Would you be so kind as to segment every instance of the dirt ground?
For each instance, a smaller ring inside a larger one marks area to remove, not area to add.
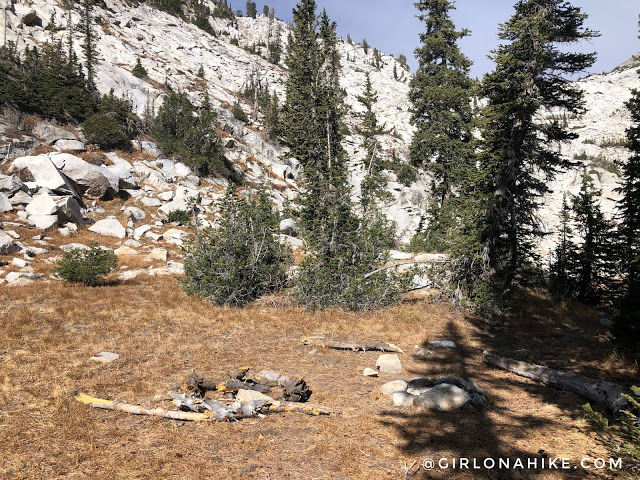
[[[294,307],[265,302],[245,309],[219,308],[186,296],[172,277],[140,277],[129,283],[90,288],[55,282],[39,282],[23,287],[0,287],[0,477],[15,479],[203,479],[207,478],[326,479],[480,478],[499,479],[612,478],[609,470],[421,470],[405,477],[403,466],[433,458],[569,458],[574,466],[584,457],[609,459],[610,454],[591,431],[580,409],[584,399],[493,368],[483,362],[483,349],[629,385],[638,381],[637,366],[616,356],[596,313],[575,305],[555,305],[534,294],[524,295],[511,318],[495,325],[444,306],[418,299],[364,316],[340,312],[310,313]],[[318,417],[287,413],[223,424],[181,422],[92,409],[73,400],[77,391],[108,399],[170,407],[163,399],[172,386],[191,373],[221,378],[245,365],[304,377],[313,391],[311,402],[333,408],[335,415]],[[469,406],[452,413],[423,412],[394,406],[379,387],[391,379],[424,376],[435,379],[447,375],[459,375],[490,391],[490,405],[480,410]],[[363,367],[374,367],[379,353],[313,349],[300,341],[309,334],[391,341],[402,348],[403,374],[362,377]],[[438,350],[426,358],[413,357],[416,347],[440,338],[457,342],[456,350]],[[121,354],[120,359],[108,365],[89,360],[104,350]]]

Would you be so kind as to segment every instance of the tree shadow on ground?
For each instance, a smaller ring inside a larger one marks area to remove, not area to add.
[[[401,439],[400,449],[420,461],[429,458],[462,458],[477,459],[481,466],[485,458],[524,459],[538,459],[538,466],[544,460],[566,455],[566,451],[549,451],[548,435],[563,436],[564,432],[582,432],[576,425],[584,416],[580,406],[586,402],[575,395],[557,390],[494,368],[485,363],[482,349],[521,360],[545,363],[554,368],[565,369],[579,374],[607,378],[613,376],[630,384],[633,367],[611,361],[611,348],[599,326],[597,314],[585,308],[574,307],[560,311],[550,301],[524,296],[520,307],[502,322],[493,324],[472,315],[465,319],[475,328],[473,338],[463,334],[456,323],[449,322],[442,338],[456,342],[456,349],[436,349],[427,357],[414,357],[414,367],[408,370],[410,375],[427,377],[433,380],[453,375],[472,381],[489,391],[489,404],[481,409],[468,405],[455,412],[420,412],[412,409],[381,412],[380,423],[395,429]],[[491,470],[482,469],[458,471],[462,478],[480,478],[503,479],[543,477],[551,473],[554,478],[584,478],[585,470],[543,470],[539,469]],[[457,477],[451,469],[444,470],[437,468],[431,471],[419,470],[415,478],[446,478]],[[599,369],[606,361],[608,366],[606,374]],[[423,346],[430,349],[426,341]]]

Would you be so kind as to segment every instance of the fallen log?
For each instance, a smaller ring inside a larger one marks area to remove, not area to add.
[[[381,342],[365,341],[349,339],[341,339],[329,338],[321,336],[317,336],[313,337],[307,337],[303,339],[303,344],[323,348],[341,349],[345,350],[360,351],[375,351],[388,352],[403,353],[402,349],[395,345],[390,343]]]
[[[96,398],[80,393],[74,398],[79,402],[94,408],[119,411],[136,415],[146,415],[186,421],[235,421],[245,418],[261,417],[271,413],[291,412],[302,413],[313,416],[328,415],[332,412],[324,406],[274,401],[255,400],[247,402],[234,402],[230,404],[223,404],[219,402],[202,402],[197,399],[187,397],[178,399],[191,411],[175,411],[162,408],[154,408],[131,404],[123,402],[113,401]]]
[[[262,370],[259,375],[260,381],[270,385],[276,385],[283,389],[283,396],[285,400],[293,402],[299,402],[303,403],[307,401],[313,393],[306,382],[303,378],[293,378],[266,370]]]
[[[556,370],[543,366],[506,358],[484,351],[485,360],[490,364],[499,368],[510,371],[520,376],[536,380],[553,387],[574,393],[592,401],[605,405],[611,412],[616,413],[627,405],[627,400],[621,395],[626,389],[622,386],[599,379],[595,380],[580,377],[573,373]]]

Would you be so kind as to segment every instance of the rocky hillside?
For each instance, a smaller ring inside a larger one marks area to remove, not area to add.
[[[230,110],[239,99],[246,113],[251,114],[251,106],[239,98],[250,77],[259,77],[283,100],[286,69],[283,64],[274,65],[249,49],[267,55],[266,43],[273,42],[278,32],[282,45],[286,41],[288,25],[261,14],[255,19],[241,17],[235,22],[226,19],[210,18],[215,37],[187,22],[146,5],[130,6],[119,0],[107,0],[94,11],[99,24],[96,29],[99,58],[97,82],[99,91],[129,98],[140,116],[155,111],[163,101],[162,84],[188,93],[195,104],[201,103],[204,91],[208,92],[217,111],[226,155],[252,184],[269,182],[274,187],[272,197],[279,207],[296,198],[301,173],[297,160],[287,155],[286,149],[263,138],[261,118],[247,124],[234,118]],[[610,214],[614,211],[617,170],[613,160],[624,161],[629,153],[618,144],[631,120],[623,105],[630,96],[629,88],[640,87],[635,69],[628,63],[610,74],[587,78],[577,83],[585,92],[587,113],[575,118],[566,118],[561,111],[541,114],[542,121],[553,116],[565,118],[570,128],[580,135],[579,139],[563,147],[562,152],[580,164],[554,180],[553,190],[541,212],[541,221],[552,234],[559,223],[557,217],[563,193],[578,193],[582,165],[586,165],[603,190],[605,210]],[[407,95],[409,74],[393,56],[382,55],[380,68],[375,67],[373,48],[366,53],[362,46],[345,42],[340,44],[343,68],[342,82],[351,111],[347,118],[347,126],[354,133],[359,107],[356,96],[362,93],[366,72],[370,72],[374,88],[378,91],[377,115],[392,132],[382,140],[383,152],[390,158],[394,153],[400,162],[406,162],[412,131]],[[139,152],[127,161],[112,153],[108,154],[108,161],[98,167],[112,182],[108,195],[125,188],[129,195],[144,200],[146,206],[165,209],[178,187],[196,191],[206,206],[218,198],[224,186],[223,181],[203,180],[193,177],[185,166],[167,159],[151,142],[139,142]],[[7,9],[7,39],[17,43],[19,50],[51,40],[66,40],[65,29],[46,29],[52,20],[57,27],[66,26],[68,13],[54,0],[40,0],[13,3],[9,0],[0,0]],[[17,124],[8,114],[0,122],[0,152],[7,165],[11,160],[30,154],[37,148],[81,153],[85,149],[80,132],[43,122],[32,125]],[[385,211],[398,225],[399,236],[406,242],[419,226],[428,196],[430,178],[421,171],[412,185],[402,185],[393,172],[387,172],[393,200],[385,205]],[[357,197],[364,170],[361,140],[355,133],[344,138],[351,160],[351,179]],[[48,160],[64,174],[71,157],[49,156]],[[132,70],[138,57],[149,75],[143,79],[135,77]],[[551,234],[541,245],[542,254],[548,254],[554,243]],[[82,60],[82,34],[75,33],[75,47]],[[79,13],[71,12],[73,24],[80,23]],[[12,206],[18,210],[26,205],[13,200]],[[202,66],[204,81],[196,75]],[[39,193],[27,188],[25,196]],[[202,218],[208,221],[212,217],[203,211]]]

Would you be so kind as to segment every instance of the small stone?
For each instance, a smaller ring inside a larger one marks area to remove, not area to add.
[[[128,207],[124,210],[124,215],[129,218],[132,222],[136,223],[144,219],[146,215],[144,211],[143,210],[136,207],[130,207],[132,206]]]
[[[422,348],[418,350],[415,355],[418,356],[424,357],[432,355],[433,353],[432,351],[425,348]]]
[[[148,225],[143,225],[135,229],[134,230],[133,235],[134,239],[139,240],[145,233],[149,231],[153,228],[152,226],[147,224]]]
[[[32,223],[34,227],[40,230],[47,231],[51,230],[56,228],[58,224],[58,215],[33,215],[28,217],[31,224]]]
[[[236,400],[242,403],[256,400],[273,401],[273,398],[266,395],[257,391],[251,390],[239,389],[236,395]]]
[[[401,407],[405,407],[412,406],[416,397],[413,395],[406,392],[394,392],[391,396],[393,402],[395,406]]]
[[[419,395],[429,390],[429,389],[435,385],[432,381],[425,377],[418,377],[409,381],[407,387],[407,392],[413,395]]]
[[[110,236],[122,239],[126,238],[126,231],[124,227],[119,221],[114,218],[106,218],[98,221],[87,230],[102,235],[106,236]]]
[[[115,353],[102,351],[98,355],[94,356],[91,357],[91,361],[92,360],[104,363],[110,363],[114,361],[119,359],[120,355]]]
[[[18,268],[23,268],[31,265],[31,263],[23,259],[17,258],[13,258],[12,262],[11,262],[13,266],[15,266]]]
[[[75,249],[81,249],[85,250],[90,248],[89,247],[83,244],[79,243],[70,243],[72,244],[68,244],[60,246],[60,249],[65,252],[68,252]]]
[[[605,317],[599,320],[600,325],[607,328],[610,328],[614,326],[614,322],[609,319]]]
[[[168,252],[166,249],[160,248],[155,248],[146,256],[144,260],[150,262],[155,261],[166,262],[168,258]]]
[[[378,377],[378,371],[368,367],[363,370],[363,376],[372,377]]]
[[[122,256],[128,256],[137,255],[138,253],[137,251],[132,248],[123,245],[114,251],[115,255],[119,257]]]
[[[122,244],[125,246],[133,248],[138,248],[142,246],[142,244],[136,240],[130,239],[126,241]]]
[[[38,279],[38,275],[30,272],[9,272],[11,273],[7,274],[5,278],[7,282],[11,283],[17,281],[15,280],[23,279],[27,279],[33,281],[34,281]]]
[[[399,358],[397,354],[381,354],[376,363],[376,367],[382,372],[392,374],[398,374],[402,373],[402,366]]]
[[[144,236],[151,239],[152,240],[157,242],[163,238],[162,234],[158,234],[150,231],[146,233],[145,234]]]
[[[381,388],[382,393],[386,395],[391,395],[397,392],[405,392],[408,386],[407,382],[403,380],[395,380],[384,384]]]
[[[486,405],[487,401],[487,397],[481,395],[477,393],[474,393],[471,400],[471,404],[476,408],[481,407]]]
[[[158,207],[162,206],[162,202],[158,199],[156,198],[144,197],[140,199],[140,202],[144,205],[148,207]]]
[[[455,342],[448,340],[443,340],[441,341],[434,341],[428,342],[431,347],[436,348],[456,348],[456,346]]]
[[[167,264],[167,268],[171,274],[184,274],[184,264],[182,263],[177,262],[173,261],[168,261]]]
[[[414,403],[417,407],[425,410],[444,411],[452,411],[460,408],[471,401],[471,395],[464,390],[454,385],[446,384],[440,384],[423,393],[415,398]]]

